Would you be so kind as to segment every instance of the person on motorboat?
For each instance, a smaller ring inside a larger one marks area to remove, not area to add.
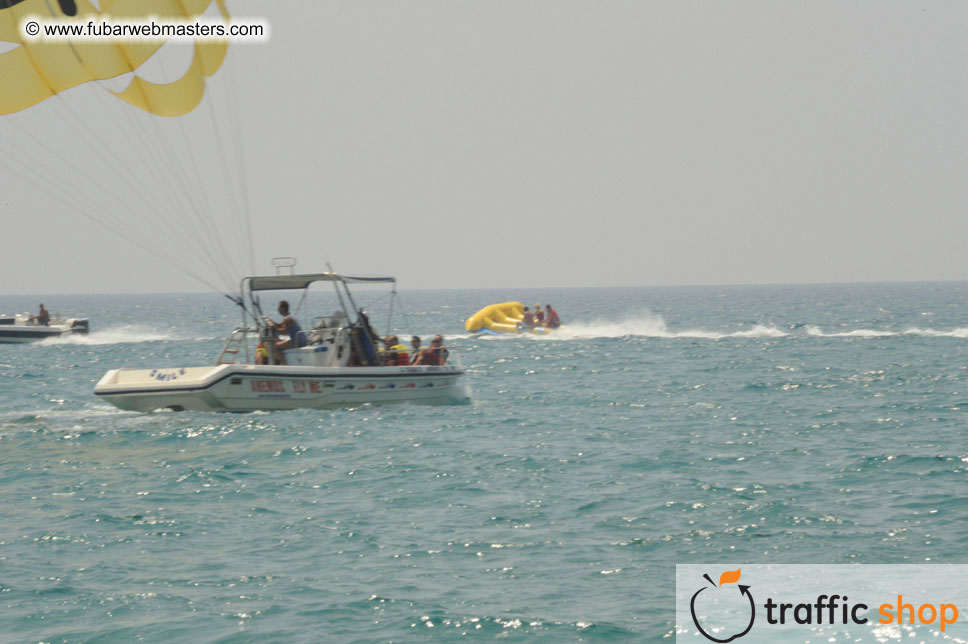
[[[359,319],[357,324],[367,332],[375,341],[378,337],[376,332],[370,324],[368,316],[365,311],[361,310],[359,312]]]
[[[550,304],[546,304],[547,317],[546,319],[545,326],[550,329],[554,329],[560,327],[560,319],[556,311],[552,307]]]
[[[390,335],[383,339],[386,346],[384,353],[384,364],[388,366],[406,366],[410,364],[410,357],[406,347],[400,343],[397,335]]]
[[[267,325],[277,333],[283,335],[289,335],[289,340],[277,340],[274,344],[274,356],[276,364],[286,364],[282,352],[284,350],[306,346],[307,342],[307,337],[296,320],[290,315],[289,304],[286,300],[281,300],[278,305],[278,313],[284,317],[281,322],[277,323],[266,318]]]
[[[416,365],[433,365],[440,366],[445,364],[449,354],[448,350],[443,347],[443,340],[441,335],[437,335],[432,340],[429,348],[422,350],[418,358],[414,363]]]
[[[542,310],[540,304],[536,304],[534,316],[535,320],[535,326],[544,326],[545,314]]]
[[[49,326],[50,320],[50,314],[42,302],[39,306],[39,310],[38,315],[29,317],[29,321],[36,325],[43,326]]]
[[[411,358],[411,364],[415,364],[417,361],[423,349],[421,345],[421,339],[417,336],[412,336],[411,341],[411,350],[410,354]]]

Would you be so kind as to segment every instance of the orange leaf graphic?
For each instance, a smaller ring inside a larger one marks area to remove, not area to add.
[[[734,571],[727,571],[722,573],[719,580],[719,585],[721,586],[726,583],[733,583],[739,581],[741,574],[741,569],[738,569]]]

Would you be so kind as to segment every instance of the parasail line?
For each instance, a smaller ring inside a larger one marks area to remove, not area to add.
[[[213,216],[215,211],[209,201],[207,192],[199,181],[200,175],[195,155],[181,119],[175,119],[187,152],[192,165],[193,172],[186,176],[179,164],[172,164],[175,169],[177,175],[181,176],[186,185],[194,187],[200,197],[206,213]],[[197,213],[201,220],[209,225],[212,236],[211,241],[229,268],[229,275],[234,274],[236,279],[243,274],[222,243],[222,237],[211,220],[200,213]],[[230,226],[236,238],[237,248],[241,248],[242,244],[237,226]],[[158,59],[163,75],[167,78],[168,76],[163,59]],[[231,277],[227,279],[223,276],[227,284],[232,285],[235,281]],[[211,97],[207,91],[204,99],[211,101]],[[167,139],[163,139],[166,145],[172,143]],[[166,151],[172,155],[172,151],[165,146]],[[157,122],[153,121],[152,124],[157,128]],[[191,183],[191,179],[195,179],[195,183]]]
[[[62,163],[73,172],[86,179],[94,186],[110,197],[126,211],[133,212],[137,211],[117,195],[108,190],[98,181],[92,177],[51,148],[47,144],[26,132],[15,120],[11,119],[8,121],[17,129],[26,136],[33,139],[34,143],[41,148],[45,150]],[[178,241],[171,232],[156,226],[156,228],[160,234],[169,238],[177,244]],[[30,158],[30,154],[27,153],[18,146],[14,146],[17,147],[23,157]]]
[[[220,276],[230,291],[234,286],[238,273],[234,263],[230,258],[210,217],[206,217],[203,212],[212,213],[205,191],[198,185],[190,181],[175,158],[171,137],[165,136],[161,131],[161,123],[170,123],[167,119],[159,122],[154,115],[146,114],[143,118],[148,119],[150,127],[142,123],[139,114],[126,110],[122,110],[126,117],[142,138],[143,144],[151,153],[144,155],[153,161],[158,168],[158,176],[169,184],[169,191],[180,200],[184,200],[185,205],[173,213],[181,216],[185,225],[198,233],[190,237],[198,246],[199,255],[207,260],[211,269]],[[200,176],[196,164],[194,177]],[[203,240],[207,240],[208,248],[202,245]],[[217,258],[210,253],[213,248],[216,252]]]
[[[173,184],[171,175],[162,167],[154,154],[146,153],[135,155],[139,160],[146,170],[162,182],[168,185],[168,192],[178,201],[184,200],[182,205],[168,211],[173,216],[184,218],[185,224],[192,228],[194,233],[187,236],[189,242],[196,246],[198,252],[204,254],[205,248],[202,244],[203,231],[193,226],[193,221],[186,216],[186,211],[190,213],[196,207],[190,200],[190,196],[185,194],[181,187]],[[142,149],[148,151],[158,149],[147,140],[144,129],[131,110],[122,109],[123,116],[127,118],[132,131],[139,137]],[[106,112],[109,108],[104,103],[100,93],[95,93]],[[209,268],[218,273],[218,267],[213,264]],[[159,219],[163,220],[165,212],[161,211]],[[149,165],[149,161],[154,164],[154,171]],[[196,215],[196,219],[200,219],[200,215]],[[124,137],[130,141],[129,137]]]
[[[241,186],[241,199],[243,204],[249,247],[250,273],[254,274],[256,270],[254,239],[250,203],[250,192],[248,186],[245,159],[244,141],[242,133],[241,121],[237,105],[238,92],[235,82],[235,65],[223,63],[222,81],[225,86],[230,124],[234,135],[231,139],[238,142],[238,147],[235,156],[237,163],[237,172]]]
[[[145,155],[152,160],[158,169],[158,174],[169,186],[169,191],[185,204],[175,211],[185,220],[186,225],[197,232],[191,237],[198,247],[198,252],[210,262],[210,267],[228,285],[234,283],[225,268],[231,264],[224,248],[221,244],[214,224],[203,213],[203,207],[198,202],[195,186],[185,178],[179,176],[178,165],[167,139],[160,131],[158,124],[152,120],[150,128],[141,123],[139,115],[123,110],[141,137],[146,149],[150,150],[154,153]],[[222,257],[214,260],[202,242],[206,239],[209,241],[209,245],[217,250]],[[147,119],[151,120],[152,115],[144,115]],[[203,191],[201,200],[205,201]]]
[[[76,118],[69,108],[62,105],[64,99],[58,93],[52,105],[64,107],[63,119],[67,122],[73,121],[76,131],[82,138],[95,152],[100,154],[110,165],[113,160],[113,167],[118,174],[127,177],[130,183],[135,185],[150,198],[147,202],[148,207],[154,211],[160,221],[165,220],[165,211],[162,206],[161,199],[151,188],[132,172],[131,168],[121,162],[111,149],[103,144],[95,133],[80,120]],[[103,107],[103,100],[99,92],[94,93]],[[93,140],[87,136],[86,131],[90,131],[93,136]]]
[[[138,246],[152,255],[164,262],[170,264],[171,260],[161,254],[149,244],[144,243],[133,237],[126,234],[106,220],[100,218],[93,214],[96,210],[89,212],[70,199],[57,193],[64,190],[49,180],[44,179],[48,185],[44,186],[35,178],[43,175],[31,175],[20,172],[17,168],[3,164],[8,171],[36,187],[81,215],[110,230],[125,240]],[[184,266],[175,263],[175,266],[193,278],[217,292],[223,291]]]
[[[213,101],[208,99],[209,114],[213,126],[214,136],[221,161],[221,175],[231,202],[231,208],[236,212],[242,211],[237,202],[235,186],[231,179],[228,169],[228,163],[222,142],[221,132],[214,114]],[[236,230],[237,236],[240,242],[240,247],[245,247],[243,242],[248,241],[247,247],[252,248],[251,233],[251,229],[246,229],[243,236],[243,231]],[[248,237],[247,241],[244,236]]]

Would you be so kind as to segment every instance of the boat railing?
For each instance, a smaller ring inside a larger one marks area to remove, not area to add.
[[[246,327],[239,327],[234,330],[227,340],[216,362],[216,365],[234,364],[238,362],[240,357],[240,353],[244,353],[244,363],[252,363],[248,339],[250,334],[258,337],[258,329]]]
[[[459,353],[456,349],[446,346],[440,347],[445,353],[446,358],[443,366],[455,366],[462,370],[463,368]],[[378,352],[380,359],[380,363],[376,366],[393,366],[384,362],[386,355],[394,353],[386,349],[382,349]],[[408,348],[408,355],[411,361],[414,359],[414,352]],[[421,350],[429,349],[430,347],[422,345]],[[415,365],[411,362],[412,367],[421,365]]]
[[[446,346],[442,346],[440,347],[444,352],[445,357],[444,362],[441,366],[455,366],[460,369],[464,369],[460,358],[460,354],[456,349]]]
[[[460,356],[460,352],[452,348],[444,347],[448,352],[447,359],[445,364],[455,366],[463,371],[463,365]]]
[[[252,327],[238,327],[232,331],[218,357],[215,365],[229,365],[241,362],[248,364],[253,364],[251,350],[249,343],[249,337],[260,338],[260,330]],[[452,347],[443,347],[447,354],[445,365],[454,366],[463,370],[463,365],[458,351]],[[338,332],[344,329],[337,327],[331,327],[331,331]],[[312,329],[318,333],[320,329]],[[385,354],[385,350],[379,354]]]

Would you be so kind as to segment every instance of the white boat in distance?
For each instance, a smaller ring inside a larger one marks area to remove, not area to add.
[[[89,323],[87,318],[65,318],[53,317],[47,325],[38,324],[29,314],[18,314],[14,316],[0,316],[0,343],[24,343],[33,342],[75,333],[82,334],[87,334],[89,330]]]
[[[243,326],[233,330],[215,366],[144,369],[115,369],[105,374],[93,389],[96,395],[122,409],[145,412],[156,410],[241,411],[321,408],[402,402],[441,403],[464,397],[457,384],[464,370],[447,359],[443,365],[382,366],[376,337],[364,313],[356,306],[347,283],[396,282],[393,277],[351,277],[330,272],[324,273],[244,277],[240,287],[241,295],[235,301],[243,309]],[[307,332],[307,346],[282,351],[285,364],[272,364],[272,351],[267,352],[270,364],[255,364],[252,342],[258,340],[268,347],[278,339],[262,314],[257,293],[262,291],[307,290],[314,282],[332,282],[342,309],[330,317],[314,318],[314,327]]]

